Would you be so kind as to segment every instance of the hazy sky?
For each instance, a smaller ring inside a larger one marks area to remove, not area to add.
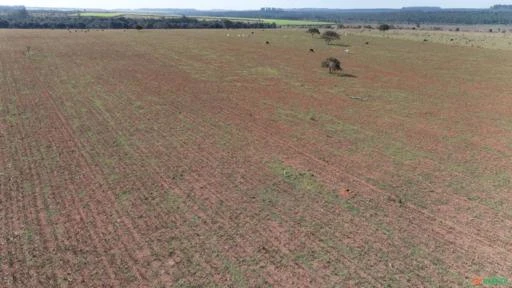
[[[208,9],[234,9],[238,10],[249,9],[258,9],[262,7],[301,8],[307,7],[322,8],[400,8],[404,6],[440,6],[444,8],[487,8],[495,4],[500,4],[501,0],[388,0],[384,1],[374,0],[350,0],[346,1],[340,0],[266,0],[262,1],[252,0],[188,0],[182,1],[142,0],[66,0],[45,1],[25,0],[0,0],[0,5],[23,5],[31,7],[54,7],[99,8],[109,9],[118,8],[185,8]]]

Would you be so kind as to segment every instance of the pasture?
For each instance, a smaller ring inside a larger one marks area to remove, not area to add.
[[[79,16],[86,17],[103,17],[108,18],[115,17],[124,16],[127,14],[112,12],[81,12],[76,14]]]
[[[512,277],[512,161],[512,64],[512,51],[391,38],[350,32],[331,46],[301,30],[166,30],[69,32],[65,30],[0,30],[0,282],[2,287],[471,287],[474,277]],[[330,74],[319,65],[326,57],[337,57],[342,62],[342,72]],[[239,33],[252,37],[235,37]]]
[[[274,23],[278,26],[291,26],[289,27],[298,26],[307,26],[330,25],[334,25],[334,22],[317,21],[305,20],[300,20],[278,19],[254,18],[229,17],[225,17],[193,16],[189,17],[196,18],[203,20],[216,20],[223,19],[240,22],[257,22],[270,23]]]

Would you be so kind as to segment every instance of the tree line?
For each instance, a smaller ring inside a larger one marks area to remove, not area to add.
[[[489,24],[512,24],[512,9],[507,9],[507,5],[493,6],[493,9],[415,9],[411,8],[403,9],[379,9],[373,10],[369,9],[353,10],[329,9],[298,9],[271,11],[271,10],[259,11],[195,11],[195,15],[204,16],[230,17],[280,19],[301,20],[310,20],[340,23],[368,23],[415,24],[455,24],[466,25]]]
[[[242,29],[269,29],[276,28],[276,23],[271,23],[241,22],[225,20],[199,20],[192,18],[185,17],[177,18],[168,18],[148,19],[117,17],[113,18],[91,17],[32,17],[21,19],[8,19],[0,16],[0,28],[33,29],[133,29],[137,27],[141,27],[145,29]]]
[[[200,20],[195,18],[185,17],[148,17],[144,18],[112,17],[93,17],[75,16],[68,12],[28,12],[24,7],[20,6],[16,7],[0,6],[0,28],[33,29],[133,29],[137,28],[150,29],[239,29],[269,29],[276,28],[276,23],[249,22],[233,21],[227,19],[209,20]]]
[[[51,28],[60,29],[64,28],[73,29],[127,29],[139,26],[149,29],[209,28],[277,28],[275,23],[232,21],[223,19],[211,20],[199,20],[190,16],[208,16],[237,18],[309,20],[348,24],[353,23],[372,23],[379,24],[383,23],[398,24],[493,24],[512,25],[512,10],[510,5],[496,5],[488,9],[436,9],[421,7],[407,7],[403,9],[368,9],[352,10],[330,9],[265,9],[249,11],[213,11],[154,9],[150,10],[156,13],[181,12],[185,16],[180,18],[172,17],[155,17],[151,18],[135,17],[78,17],[76,12],[52,11],[28,11],[22,6],[0,6],[0,28]],[[141,12],[146,10],[135,10]]]

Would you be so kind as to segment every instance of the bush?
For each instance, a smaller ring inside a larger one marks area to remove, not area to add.
[[[391,26],[388,24],[380,24],[378,27],[379,30],[382,31],[386,31],[391,29]]]
[[[328,30],[322,34],[322,39],[324,39],[329,46],[332,41],[340,39],[340,35],[336,32],[331,30]]]
[[[316,34],[318,34],[319,36],[320,32],[318,28],[309,28],[307,31],[308,34],[309,32],[312,36],[312,37]]]

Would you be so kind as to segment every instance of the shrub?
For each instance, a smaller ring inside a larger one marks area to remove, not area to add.
[[[324,39],[329,46],[332,41],[340,39],[340,35],[337,32],[330,30],[326,31],[322,34],[322,39]]]
[[[391,26],[388,24],[380,24],[378,27],[379,30],[382,31],[386,31],[391,29]]]

